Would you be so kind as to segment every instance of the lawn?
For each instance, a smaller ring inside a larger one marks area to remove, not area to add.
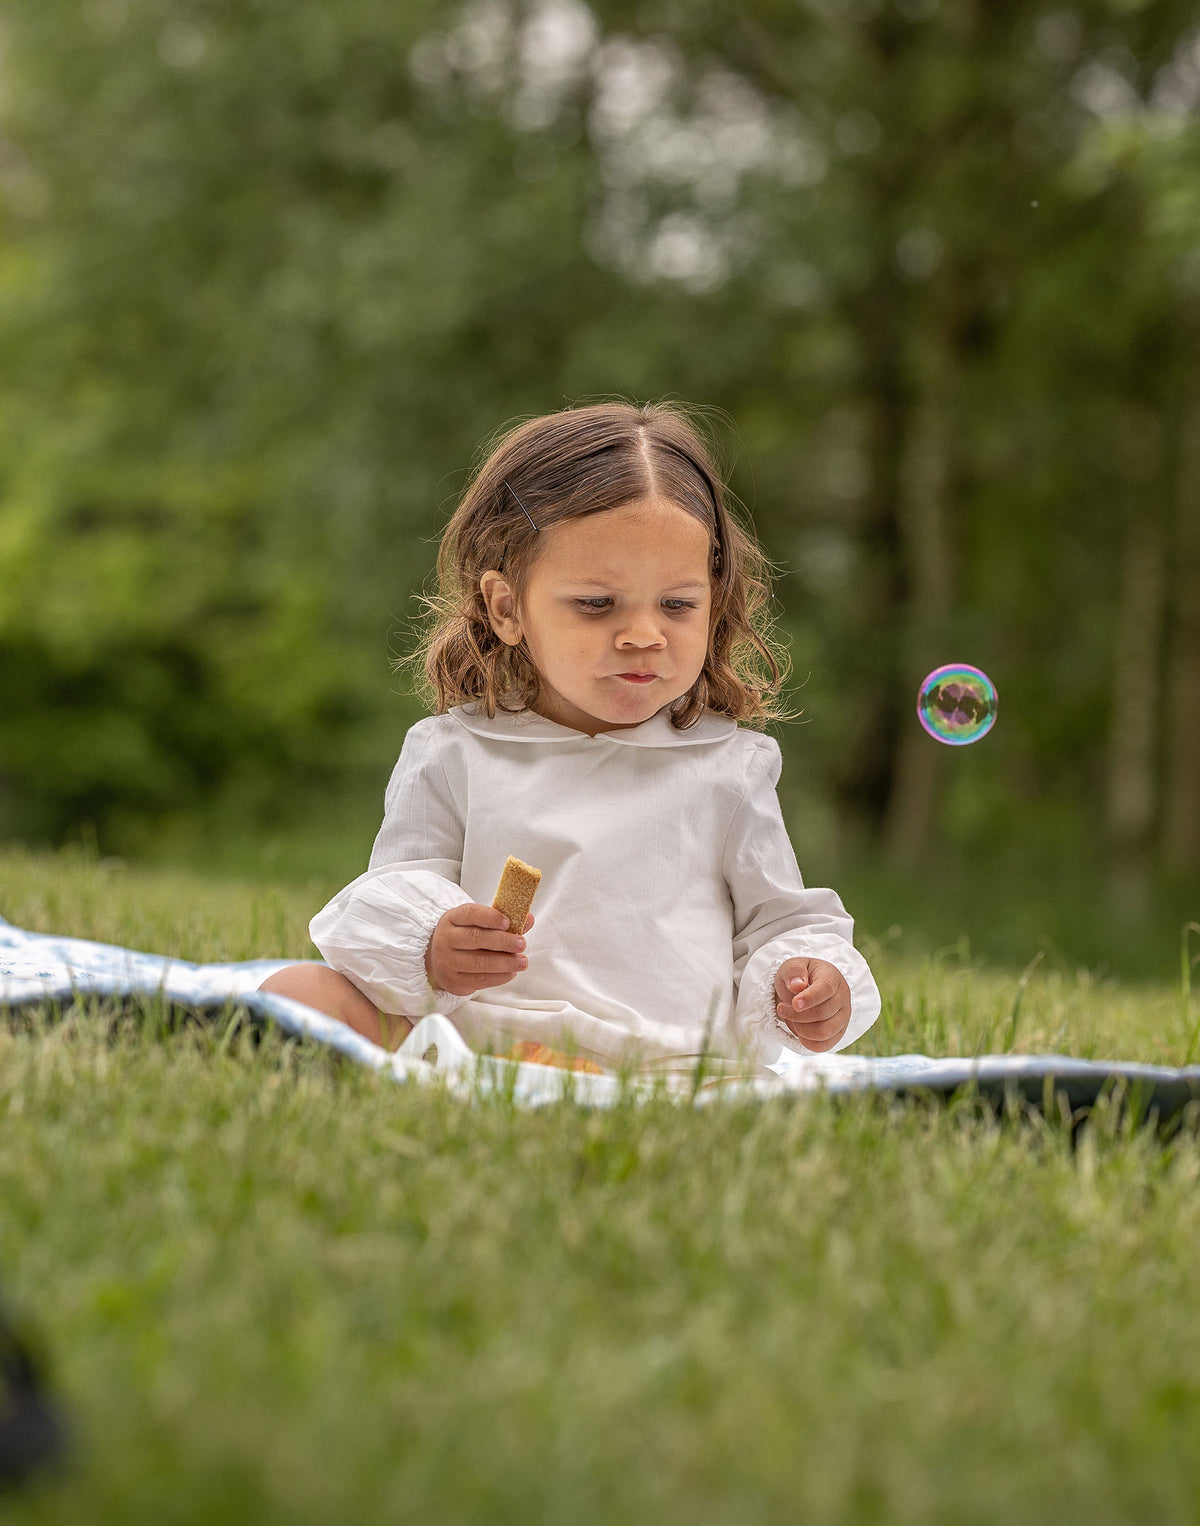
[[[123,1014],[97,1003],[0,1027],[0,1289],[38,1335],[75,1433],[70,1470],[4,1504],[14,1522],[256,1522],[717,1523],[1181,1521],[1200,1516],[1200,1327],[1200,1142],[1190,1129],[1166,1143],[1104,1114],[1074,1139],[1060,1123],[992,1117],[969,1097],[945,1106],[815,1098],[692,1110],[666,1101],[596,1113],[566,1105],[522,1114],[498,1102],[470,1107],[363,1072],[314,1047],[171,1023],[151,1005]],[[861,1049],[959,1054],[1016,1048],[1182,1064],[1194,1044],[1200,1003],[1177,988],[1126,985],[1067,968],[987,969],[963,946],[907,963],[873,948],[887,1015]],[[14,923],[205,959],[309,955],[306,921],[335,885],[271,889],[71,855],[0,855],[0,913]]]

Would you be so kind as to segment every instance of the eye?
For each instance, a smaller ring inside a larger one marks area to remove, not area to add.
[[[592,598],[576,597],[572,602],[583,611],[597,614],[607,612],[614,602],[608,595]],[[676,614],[698,609],[697,601],[682,599],[666,599],[662,601],[664,608],[670,613]]]

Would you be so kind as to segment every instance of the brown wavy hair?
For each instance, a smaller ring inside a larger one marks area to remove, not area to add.
[[[443,534],[437,561],[435,592],[420,597],[427,624],[415,650],[393,666],[411,669],[417,694],[438,714],[462,703],[480,701],[491,718],[498,708],[514,711],[533,708],[543,685],[523,646],[505,644],[492,629],[479,585],[484,572],[496,568],[512,586],[518,607],[538,550],[538,529],[649,498],[673,503],[706,525],[710,536],[712,605],[707,658],[695,685],[671,704],[670,721],[682,731],[710,710],[758,727],[790,716],[778,699],[789,668],[770,616],[772,566],[754,538],[731,515],[712,451],[683,405],[609,402],[571,408],[521,422],[490,442]]]

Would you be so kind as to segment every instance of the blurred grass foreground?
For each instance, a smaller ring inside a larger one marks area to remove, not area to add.
[[[966,1095],[945,1108],[862,1097],[692,1108],[669,1101],[602,1112],[563,1103],[534,1113],[391,1082],[316,1047],[180,1019],[149,999],[124,1007],[92,1000],[0,1025],[1,1285],[34,1329],[72,1433],[70,1466],[4,1498],[5,1521],[33,1525],[160,1523],[498,1522],[829,1523],[1194,1522],[1200,1499],[1200,1336],[1193,1299],[1200,1145],[1190,1124],[1167,1143],[1103,1107],[1075,1138],[1057,1119],[995,1117]],[[1035,969],[1024,978],[958,956],[912,961],[874,950],[887,1016],[866,1047],[964,1054],[1017,1047],[1179,1064],[1195,1044],[1200,1002],[1180,990]],[[307,894],[84,857],[0,853],[12,921],[208,960],[306,953]]]
[[[873,933],[916,928],[931,948],[958,939],[1024,962],[1040,938],[1072,960],[1166,975],[1182,924],[1200,910],[1200,74],[1195,7],[1175,0],[979,3],[974,0],[716,0],[704,6],[541,0],[286,0],[192,8],[167,0],[8,0],[0,17],[0,838],[51,848],[90,839],[103,854],[344,880],[362,868],[390,764],[418,708],[390,673],[442,525],[480,443],[505,421],[603,395],[680,397],[705,406],[739,494],[780,570],[779,597],[803,720],[783,733],[789,822],[808,878],[836,883]],[[1000,689],[1000,723],[977,748],[941,749],[916,727],[913,701],[923,673],[949,659],[981,665]]]

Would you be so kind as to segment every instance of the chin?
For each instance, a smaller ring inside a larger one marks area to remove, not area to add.
[[[648,718],[666,704],[670,702],[670,697],[653,691],[659,686],[648,686],[643,691],[631,690],[622,702],[606,704],[604,710],[612,713],[612,719],[626,719],[635,714]]]

